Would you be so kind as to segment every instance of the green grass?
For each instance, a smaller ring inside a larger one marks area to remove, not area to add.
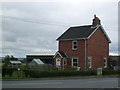
[[[0,63],[0,66],[2,66],[2,63]]]
[[[0,79],[2,79],[2,74],[0,72]]]
[[[4,65],[5,63],[0,62],[0,67]],[[26,66],[26,63],[22,63],[22,66]]]
[[[22,63],[22,66],[26,66],[26,63]]]
[[[0,67],[2,67],[5,63],[0,62]],[[22,63],[22,67],[23,65],[25,68],[26,64],[27,63]]]
[[[4,65],[5,63],[0,62],[0,67]]]

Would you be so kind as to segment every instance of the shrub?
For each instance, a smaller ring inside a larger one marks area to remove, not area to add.
[[[120,71],[110,70],[103,70],[102,73],[104,75],[109,75],[116,74],[120,74]]]
[[[2,78],[7,79],[12,78],[8,75],[6,75]]]
[[[11,78],[15,78],[13,79],[18,78],[18,74],[17,71],[14,71],[12,74]]]
[[[12,68],[2,68],[2,74],[3,78],[5,75],[9,75],[11,78],[12,73],[18,69]]]
[[[17,79],[24,78],[25,78],[25,73],[22,71],[14,71],[12,74],[11,78]]]

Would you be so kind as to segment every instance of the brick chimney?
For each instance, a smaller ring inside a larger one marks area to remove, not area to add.
[[[100,20],[98,17],[97,18],[95,14],[94,17],[93,21],[92,26],[95,27],[98,25],[101,25]]]

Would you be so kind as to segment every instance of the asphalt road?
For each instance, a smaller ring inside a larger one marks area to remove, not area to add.
[[[18,80],[20,81],[16,80],[10,81],[11,80],[6,81],[6,80],[2,82],[2,88],[118,88],[118,78],[79,78],[75,79],[53,79],[47,80],[49,79],[45,80]]]

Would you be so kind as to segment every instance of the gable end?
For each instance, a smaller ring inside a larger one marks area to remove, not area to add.
[[[67,58],[67,56],[64,52],[58,51],[54,54],[56,55],[52,58],[54,58],[58,55],[62,58]]]
[[[101,25],[99,25],[87,38],[88,39],[99,29],[97,28],[101,28],[102,31],[110,44],[111,42],[111,41],[107,34]]]

